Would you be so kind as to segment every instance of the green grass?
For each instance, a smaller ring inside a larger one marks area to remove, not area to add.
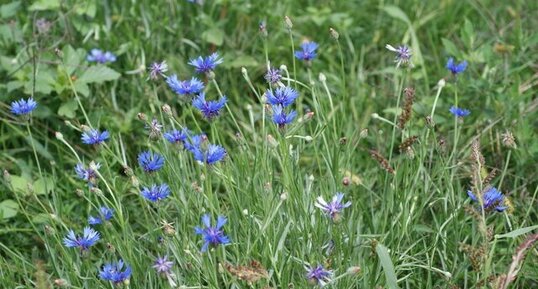
[[[0,164],[5,173],[0,188],[0,288],[49,288],[61,278],[69,285],[65,288],[113,288],[97,277],[101,264],[123,258],[134,270],[127,288],[169,288],[168,282],[151,268],[156,257],[167,254],[175,263],[173,270],[179,288],[307,288],[305,266],[321,264],[335,272],[330,288],[504,288],[495,283],[507,271],[519,245],[538,230],[537,115],[536,83],[538,5],[531,1],[304,1],[208,1],[202,6],[182,1],[68,1],[40,0],[32,4],[21,1],[0,5],[0,118]],[[195,74],[188,60],[217,50],[225,60],[215,71],[215,82],[208,81],[205,92],[209,99],[218,98],[218,88],[229,98],[228,107],[211,123],[169,89],[164,80],[149,81],[146,68],[154,61],[167,60],[171,72],[186,80]],[[199,165],[188,152],[161,139],[151,140],[137,114],[156,119],[168,130],[185,126],[197,133],[205,132],[210,142],[224,145],[229,155],[215,166]],[[272,66],[286,65],[290,79],[282,82],[298,89],[300,96],[292,108],[298,110],[297,120],[283,131],[272,123],[262,97],[268,86],[263,77],[269,60]],[[102,239],[85,254],[61,244],[69,229],[80,232],[101,205],[116,210],[110,223],[96,226]],[[233,242],[201,254],[202,238],[193,232],[203,214],[228,216],[225,232]],[[511,208],[501,213],[478,211],[465,192],[473,187],[486,187],[486,174],[496,172],[490,183],[507,195]],[[510,288],[538,288],[538,251],[530,248]],[[337,191],[353,204],[342,213],[340,222],[334,223],[313,205],[318,195],[330,200]],[[268,271],[268,277],[251,284],[226,271],[226,264],[248,266],[255,260]],[[146,175],[137,164],[137,154],[148,149],[161,153],[166,159],[164,170]],[[413,50],[414,68],[397,69],[385,45],[407,43]],[[81,125],[110,130],[111,139],[97,149],[80,143]],[[92,160],[102,165],[97,186],[91,189],[75,175],[73,168],[80,161],[88,165]],[[40,104],[28,122],[11,115],[10,102],[31,96]],[[170,184],[171,196],[157,204],[148,203],[140,194],[141,187],[163,182]],[[311,67],[293,58],[293,53],[306,38],[321,45]],[[115,63],[99,66],[85,62],[87,51],[96,47],[112,51],[119,57]],[[404,87],[416,90],[411,118],[403,130],[395,126],[404,105]],[[455,80],[444,67],[449,56],[470,62],[467,70]],[[457,105],[472,111],[461,123],[447,111],[457,98]],[[379,152],[397,173],[387,173],[370,154],[370,149]],[[412,158],[397,147],[410,136],[416,136]],[[53,22],[49,33],[38,33],[33,23],[41,17]],[[513,132],[518,148],[504,147],[502,133]],[[478,139],[485,163],[477,163],[472,143]],[[257,29],[260,19],[267,22],[268,38],[262,37]],[[294,24],[290,31],[283,24],[286,14]],[[328,33],[331,26],[340,34],[337,41]],[[166,103],[172,108],[172,117],[161,109]],[[432,116],[436,126],[428,126],[426,116]],[[362,270],[357,274],[347,270],[357,265]],[[162,224],[171,222],[173,231]],[[313,111],[311,120],[303,117]]]

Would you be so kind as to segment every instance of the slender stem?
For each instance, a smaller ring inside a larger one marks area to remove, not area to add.
[[[404,71],[402,75],[396,92],[398,97],[397,98],[396,108],[398,109],[399,108],[402,92],[406,76],[405,70],[402,71]],[[394,125],[392,131],[391,142],[388,161],[390,162],[392,159],[393,151],[395,142],[397,126],[395,125]],[[393,123],[394,124],[396,124],[398,116],[397,112],[396,114],[395,112]]]
[[[73,92],[75,96],[75,98],[84,116],[87,123],[90,127],[93,127],[85,110],[78,95],[77,91],[72,80],[70,75],[67,72],[66,67],[64,62],[62,60],[62,63],[63,67],[65,72],[66,70],[66,75],[70,85],[71,89]]]
[[[27,121],[26,124],[27,131],[29,135],[31,144],[32,146],[33,153],[35,158],[39,173],[41,178],[43,178],[43,176],[40,164],[38,157],[37,152],[35,148],[34,139],[30,128],[29,121]],[[46,182],[45,183],[46,185]]]

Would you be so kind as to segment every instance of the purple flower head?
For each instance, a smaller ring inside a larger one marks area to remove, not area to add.
[[[189,80],[179,81],[176,75],[174,74],[166,78],[166,82],[172,91],[179,95],[192,95],[200,93],[204,89],[204,85],[201,81],[194,77]]]
[[[307,42],[303,42],[301,45],[301,51],[295,51],[295,57],[301,60],[308,61],[310,61],[316,57],[317,55],[316,51],[318,47],[318,43],[311,41]]]
[[[123,260],[120,260],[116,263],[108,263],[104,265],[99,273],[99,277],[104,280],[112,282],[117,285],[124,282],[130,278],[131,272],[131,267],[125,264],[124,264]],[[125,270],[124,268],[125,265]]]
[[[282,78],[281,70],[276,68],[269,68],[266,73],[264,77],[267,82],[272,85],[276,85]]]
[[[463,61],[459,63],[455,63],[453,57],[449,58],[447,64],[446,63],[446,68],[454,75],[464,72],[467,66],[467,61]]]
[[[207,144],[207,149],[204,149],[200,146],[196,147],[192,150],[190,151],[193,153],[194,157],[195,160],[211,165],[223,159],[226,155],[226,151],[223,147],[219,145],[209,144],[208,146]]]
[[[112,53],[108,51],[105,52],[99,49],[92,49],[88,55],[86,59],[90,62],[95,62],[103,64],[109,62],[115,62],[116,60],[116,56]]]
[[[202,144],[206,141],[207,141],[207,137],[204,133],[200,133],[202,134],[191,136],[190,136],[184,144],[185,148],[193,153],[194,153],[194,151],[201,148]]]
[[[332,199],[332,201],[328,203],[320,196],[317,199],[315,206],[319,208],[326,214],[332,218],[334,222],[335,221],[339,220],[340,213],[341,213],[343,209],[349,207],[351,204],[351,202],[342,203],[342,202],[344,195],[343,193],[337,193]]]
[[[109,132],[105,130],[106,131],[100,132],[99,130],[95,129],[91,129],[87,131],[82,133],[81,139],[84,144],[93,145],[98,145],[102,143],[108,139],[109,137]]]
[[[207,73],[213,71],[217,65],[222,63],[223,59],[219,57],[218,53],[215,52],[209,56],[205,57],[200,56],[197,58],[191,60],[188,64],[195,67],[197,73]]]
[[[88,223],[91,225],[95,225],[103,223],[103,222],[111,220],[113,216],[114,212],[114,210],[110,208],[104,207],[100,207],[99,211],[99,215],[97,217],[91,216],[88,219]]]
[[[21,99],[17,101],[12,102],[11,105],[11,112],[16,115],[26,115],[32,112],[37,106],[37,102],[32,98],[28,98],[27,100]]]
[[[74,231],[70,230],[67,235],[63,240],[63,244],[67,247],[78,247],[82,251],[87,250],[97,242],[100,238],[100,234],[96,231],[89,227],[85,227],[83,231],[83,236],[75,235]]]
[[[162,127],[164,126],[160,124],[156,118],[153,118],[151,122],[146,124],[145,127],[149,132],[149,136],[151,139],[155,139],[160,137],[162,132]]]
[[[163,74],[168,71],[168,66],[165,60],[161,62],[156,62],[152,63],[149,69],[149,74],[150,79],[155,80],[160,76],[167,77]]]
[[[411,50],[408,46],[404,45],[398,46],[398,48],[394,48],[394,47],[388,44],[385,47],[389,50],[396,53],[395,60],[396,64],[397,62],[397,67],[399,67],[403,64],[406,64],[413,68],[412,62],[411,64],[410,60],[412,56]]]
[[[452,106],[449,111],[455,116],[459,118],[462,118],[469,115],[470,113],[470,111],[466,109],[459,108],[454,106]]]
[[[192,105],[196,108],[203,114],[205,118],[210,119],[211,119],[219,115],[220,111],[225,105],[227,101],[227,100],[226,96],[223,96],[220,100],[216,101],[206,101],[205,99],[205,95],[202,91],[197,97],[193,99],[192,104]]]
[[[161,200],[165,198],[170,195],[170,189],[168,185],[164,183],[160,185],[153,185],[149,188],[144,186],[141,192],[141,193],[143,197],[152,202],[156,202]]]
[[[195,233],[203,236],[204,242],[200,252],[206,252],[209,246],[215,246],[229,244],[230,242],[229,238],[224,234],[222,227],[226,224],[227,220],[225,216],[218,216],[216,226],[212,227],[210,223],[210,216],[206,214],[202,216],[202,222],[205,228],[195,227]]]
[[[274,94],[271,90],[267,90],[266,93],[268,103],[269,103],[274,106],[277,105],[281,105],[285,107],[291,105],[295,100],[298,96],[298,92],[294,89],[290,87],[278,87],[274,92]]]
[[[281,105],[276,105],[274,106],[273,107],[273,114],[272,118],[273,122],[279,126],[279,128],[283,128],[288,124],[292,122],[296,116],[296,112],[292,110],[289,114],[286,114],[286,113]]]
[[[499,212],[503,212],[507,207],[505,204],[505,196],[499,191],[493,187],[489,187],[482,195],[482,201],[484,210],[489,210],[494,209]],[[478,199],[471,191],[467,191],[468,196],[470,197],[472,201],[478,202],[480,203]]]
[[[154,172],[162,168],[164,164],[165,160],[164,160],[163,156],[157,153],[153,153],[149,151],[144,151],[138,155],[138,160],[139,164],[143,169],[144,171],[149,173]]]
[[[173,261],[169,261],[168,258],[169,257],[165,255],[164,257],[158,257],[152,267],[159,273],[167,275],[170,274],[171,269],[174,263]]]
[[[164,138],[168,141],[173,144],[177,144],[180,143],[185,144],[186,141],[190,134],[189,130],[185,128],[184,127],[181,131],[179,130],[174,130],[164,133]]]
[[[314,267],[307,267],[306,270],[307,270],[306,279],[313,285],[320,285],[321,287],[325,286],[329,281],[330,283],[330,279],[334,273],[330,270],[326,270],[322,265],[318,264],[318,266]]]
[[[100,164],[91,162],[89,167],[85,168],[84,164],[80,163],[78,163],[75,167],[75,171],[78,177],[83,180],[88,182],[90,185],[95,184],[96,181],[98,176],[96,171],[100,168]]]

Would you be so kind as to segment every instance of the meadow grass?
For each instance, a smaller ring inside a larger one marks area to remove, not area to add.
[[[5,80],[1,85],[0,163],[4,173],[0,197],[0,288],[305,288],[314,286],[336,288],[538,288],[537,209],[538,101],[536,97],[537,5],[531,1],[241,1],[206,1],[202,5],[185,1],[72,1],[40,0],[33,3],[17,1],[0,5],[0,74]],[[207,119],[191,102],[192,96],[178,96],[167,83],[173,73],[181,80],[199,77],[207,100],[229,99],[217,115]],[[113,209],[113,216],[93,226],[101,238],[87,249],[66,247],[65,239],[71,229],[80,236],[90,216],[98,217],[101,206]],[[282,87],[294,88],[299,97],[283,110],[298,112],[292,123],[279,126],[272,121],[276,109],[269,104],[267,95]],[[203,251],[204,235],[195,233],[206,213],[214,227],[219,215],[228,218],[221,230],[230,239]],[[122,259],[133,272],[116,283],[103,280],[99,273],[107,263]],[[224,61],[207,73],[197,74],[189,61],[217,51]],[[163,155],[164,167],[148,174],[138,163],[143,150]],[[350,205],[328,215],[320,207],[318,196],[329,202],[339,191]],[[12,101],[32,97],[39,105],[30,114],[18,116],[12,112]],[[80,136],[92,129],[107,130],[111,136],[99,145],[84,144]],[[153,185],[168,184],[171,193],[154,203],[141,195]],[[318,43],[317,56],[308,62],[294,56],[306,40]],[[100,64],[86,60],[93,47],[114,53],[116,61]],[[396,54],[385,45],[407,45],[411,50],[410,63],[394,63]],[[162,134],[187,127],[191,132],[184,141],[172,145]],[[210,161],[204,153],[211,143],[226,149],[226,157]],[[445,67],[449,58],[469,63],[464,71],[452,73]],[[151,80],[148,67],[165,60],[169,69]],[[263,78],[270,67],[280,69],[282,77],[274,86]],[[306,272],[320,265],[333,274],[326,278],[308,277]],[[160,273],[153,267],[157,258],[167,256],[174,265]],[[73,168],[78,164],[95,171],[83,181]],[[471,111],[466,117],[456,117],[448,110],[453,106]],[[202,145],[195,146],[195,135],[204,134]]]

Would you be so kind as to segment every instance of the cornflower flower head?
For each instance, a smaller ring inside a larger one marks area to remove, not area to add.
[[[302,50],[298,51],[295,51],[295,57],[300,60],[306,61],[310,61],[314,59],[317,55],[316,51],[318,47],[318,43],[311,41],[306,41],[308,42],[304,42],[300,45]]]
[[[263,20],[259,22],[259,30],[260,34],[264,37],[267,37],[268,35],[267,27],[266,22],[267,21]]]
[[[204,84],[198,79],[194,77],[189,80],[180,81],[177,79],[177,75],[174,74],[166,78],[166,82],[172,91],[179,95],[192,95],[200,93],[204,88]]]
[[[340,220],[340,215],[343,209],[349,207],[352,203],[349,201],[343,204],[342,202],[344,194],[339,192],[332,198],[331,202],[327,203],[321,195],[317,199],[315,206],[319,208],[326,214],[332,218],[332,220],[336,222]]]
[[[150,173],[154,172],[162,168],[164,164],[165,160],[163,156],[157,153],[153,153],[149,151],[144,151],[138,155],[138,160],[139,164],[143,169],[145,172]]]
[[[272,118],[273,122],[279,126],[279,128],[283,128],[288,124],[292,122],[296,116],[296,112],[292,110],[288,114],[286,113],[281,105],[277,105],[273,106],[273,114]]]
[[[63,240],[63,244],[67,247],[78,247],[82,251],[88,250],[92,246],[100,239],[100,234],[96,231],[90,227],[85,227],[83,231],[83,236],[75,235],[74,231],[70,230],[67,235]]]
[[[165,133],[164,134],[164,138],[168,141],[173,144],[178,144],[180,143],[185,144],[186,141],[190,134],[190,131],[185,128],[181,130],[172,130]]]
[[[169,196],[170,194],[170,189],[168,185],[164,183],[160,185],[153,185],[149,188],[144,186],[141,192],[141,193],[143,197],[152,202],[156,202],[161,200]]]
[[[100,167],[100,163],[94,163],[92,162],[90,166],[87,169],[82,163],[78,163],[75,167],[75,171],[78,177],[83,180],[88,182],[89,186],[94,185],[96,181],[98,176],[97,171]]]
[[[153,266],[152,267],[159,273],[165,275],[169,275],[172,267],[174,263],[173,261],[169,261],[167,255],[163,256],[165,257],[158,257],[155,261]]]
[[[189,151],[194,153],[194,151],[201,148],[202,144],[206,141],[207,141],[207,137],[206,135],[202,133],[202,134],[191,136],[188,138],[184,144],[185,148]]]
[[[282,71],[279,69],[273,67],[268,69],[264,77],[267,82],[272,85],[275,85],[279,83],[282,78]]]
[[[470,113],[470,111],[466,109],[459,108],[455,106],[452,106],[449,111],[455,116],[459,118],[462,118],[469,115]]]
[[[447,69],[455,76],[460,73],[464,72],[467,66],[467,61],[463,61],[459,63],[455,63],[453,58],[452,57],[448,59],[446,66]]]
[[[314,285],[318,285],[322,287],[326,285],[330,280],[333,274],[334,273],[330,270],[326,270],[322,265],[318,264],[318,266],[314,267],[306,267],[307,272],[306,274],[306,278],[310,284]]]
[[[294,89],[290,87],[278,87],[273,93],[270,89],[266,91],[267,102],[274,106],[277,105],[281,105],[284,107],[291,105],[295,100],[298,96],[298,92]]]
[[[110,208],[104,207],[100,207],[99,210],[99,214],[97,217],[91,216],[88,219],[88,223],[91,225],[95,225],[103,223],[103,222],[111,220],[113,216],[114,212],[114,210]]]
[[[109,137],[109,132],[105,130],[102,132],[96,129],[91,129],[82,133],[81,139],[84,144],[93,145],[98,145],[102,143],[108,139]]]
[[[95,62],[103,64],[109,62],[115,62],[116,60],[116,56],[112,53],[108,51],[103,51],[99,49],[92,49],[88,55],[86,59],[90,62]]]
[[[151,122],[146,124],[145,128],[149,130],[149,136],[151,139],[155,139],[160,137],[162,132],[162,127],[163,127],[158,121],[156,118],[153,118]]]
[[[149,69],[149,78],[153,80],[155,80],[160,76],[166,77],[164,73],[168,71],[168,66],[165,60],[161,62],[156,62],[152,63]]]
[[[210,218],[208,214],[202,215],[202,222],[205,228],[195,227],[195,233],[198,235],[203,235],[204,243],[201,249],[201,252],[206,252],[209,246],[215,246],[229,244],[230,242],[229,238],[224,234],[222,227],[226,224],[227,220],[225,216],[218,216],[216,226],[212,227],[210,222]]]
[[[208,73],[214,70],[219,63],[220,65],[223,61],[223,59],[219,57],[218,53],[214,53],[205,57],[199,56],[198,58],[192,59],[190,60],[188,64],[195,67],[197,73]]]
[[[191,152],[193,153],[194,157],[194,159],[200,162],[205,163],[209,165],[211,165],[221,160],[225,157],[227,153],[225,149],[221,146],[219,145],[209,144],[206,149],[202,148],[202,146],[195,147]]]
[[[99,273],[100,278],[106,281],[112,282],[116,285],[127,282],[130,277],[131,273],[131,267],[126,264],[121,259],[116,263],[108,263],[104,265]],[[124,268],[125,265],[125,270]]]
[[[37,106],[37,102],[32,98],[28,98],[27,100],[23,99],[21,99],[17,101],[13,101],[11,104],[11,112],[16,115],[26,115],[31,113]]]
[[[205,118],[209,119],[213,119],[215,117],[219,115],[220,111],[225,105],[227,101],[226,96],[222,96],[219,101],[205,101],[205,95],[202,91],[197,97],[193,99],[192,104],[197,109],[203,114]]]
[[[398,48],[396,48],[388,44],[384,47],[391,51],[396,53],[395,60],[397,68],[404,64],[408,65],[409,67],[413,67],[413,66],[410,60],[412,56],[411,50],[408,46],[404,45],[398,46]]]
[[[481,196],[481,202],[471,191],[467,191],[468,196],[470,197],[472,201],[482,203],[484,209],[487,210],[495,209],[498,212],[502,212],[508,208],[505,204],[505,196],[498,190],[494,187],[489,187]]]

